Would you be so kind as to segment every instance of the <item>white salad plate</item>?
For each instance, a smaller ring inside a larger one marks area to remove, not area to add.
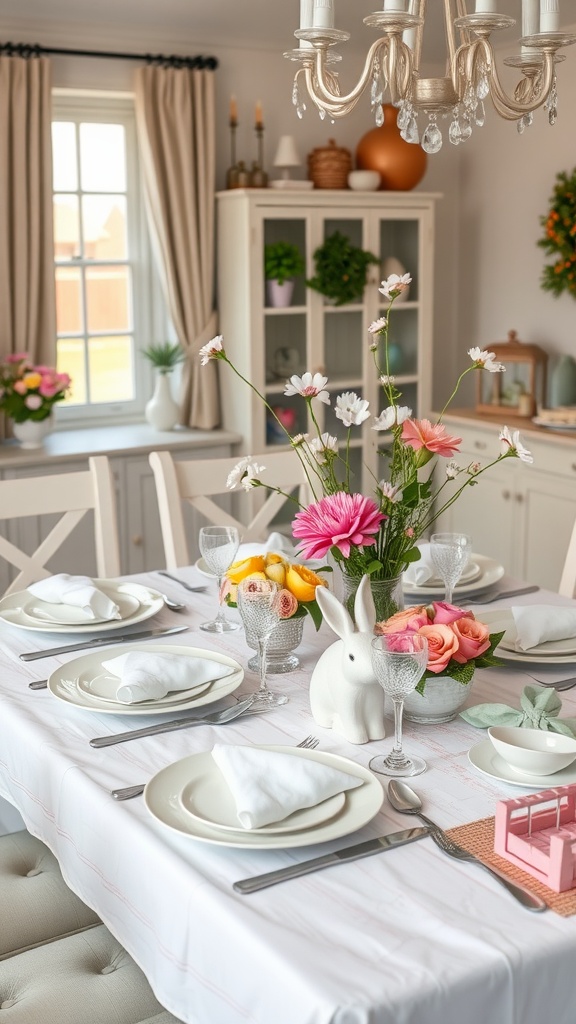
[[[571,432],[576,430],[576,423],[573,422],[569,423],[560,423],[556,420],[550,421],[538,416],[532,417],[532,422],[537,425],[549,429],[562,432]]]
[[[504,609],[496,611],[482,613],[482,621],[489,626],[491,634],[505,630],[505,634],[495,652],[496,656],[504,661],[520,663],[530,663],[549,666],[567,664],[573,664],[576,654],[576,638],[552,641],[539,644],[525,651],[515,650],[516,629],[512,612]]]
[[[207,752],[196,766],[195,778],[185,786],[179,796],[180,804],[188,815],[204,824],[231,832],[245,833],[265,835],[295,832],[314,827],[329,820],[340,813],[345,804],[346,796],[343,791],[313,806],[295,811],[283,819],[258,828],[247,830],[239,823],[234,798],[221,772],[215,763],[211,753]]]
[[[259,748],[306,758],[335,768],[361,779],[364,784],[346,792],[342,810],[333,817],[297,831],[267,834],[250,830],[238,832],[228,831],[194,817],[185,810],[180,799],[185,787],[193,784],[197,777],[206,771],[206,758],[211,757],[214,771],[219,771],[210,754],[205,752],[191,755],[176,762],[159,771],[146,785],[143,798],[148,811],[159,823],[180,834],[204,842],[229,847],[260,849],[282,849],[308,846],[333,840],[352,834],[373,819],[383,805],[384,793],[381,783],[368,769],[340,755],[290,746],[266,746]]]
[[[481,773],[493,779],[513,785],[525,788],[540,789],[547,789],[576,782],[576,766],[574,762],[565,768],[551,775],[541,776],[528,775],[514,768],[496,753],[496,752],[489,738],[472,747],[468,754],[469,761]]]
[[[87,680],[78,677],[76,684],[80,691],[95,700],[118,704],[118,709],[136,706],[142,707],[150,705],[156,708],[165,704],[181,703],[185,699],[192,697],[197,698],[202,693],[209,689],[213,684],[209,682],[200,684],[181,690],[171,691],[162,698],[144,700],[136,702],[128,702],[119,700],[116,695],[117,690],[120,682],[119,678],[111,675],[103,674]]]
[[[58,605],[39,600],[31,595],[28,590],[11,594],[0,600],[0,619],[11,625],[24,629],[52,633],[95,633],[117,630],[147,620],[159,612],[164,606],[164,599],[159,592],[139,584],[123,583],[108,579],[94,579],[94,585],[119,606],[121,619],[99,620],[82,618],[82,610],[66,605]],[[50,616],[49,620],[42,616]]]
[[[123,654],[135,651],[190,657],[192,673],[194,658],[213,661],[217,665],[226,665],[233,669],[232,673],[210,684],[200,693],[171,694],[161,700],[126,704],[113,700],[107,701],[94,696],[88,690],[88,684],[93,680],[106,674],[102,664],[111,655],[109,650],[101,649],[73,659],[53,672],[48,679],[48,689],[55,697],[72,706],[93,712],[121,715],[148,715],[166,713],[199,707],[215,702],[236,690],[243,680],[244,672],[240,664],[228,656],[207,649],[170,645],[142,644],[122,645]]]
[[[494,586],[503,576],[505,571],[504,567],[492,558],[473,553],[470,557],[470,562],[467,569],[474,568],[474,577],[461,579],[454,589],[454,599],[481,592]],[[443,598],[445,587],[442,582],[432,582],[419,586],[408,582],[404,579],[403,586],[404,593],[416,597],[422,597]]]

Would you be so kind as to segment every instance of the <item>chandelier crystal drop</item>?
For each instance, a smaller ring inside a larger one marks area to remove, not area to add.
[[[283,55],[298,64],[294,79],[293,100],[300,118],[307,108],[301,98],[304,85],[321,118],[342,118],[352,111],[367,88],[377,126],[383,123],[382,105],[386,94],[398,109],[397,123],[404,140],[421,146],[428,153],[438,153],[444,140],[438,119],[449,119],[448,138],[456,146],[469,139],[474,128],[485,124],[485,100],[489,97],[499,117],[516,122],[519,134],[531,125],[534,111],[543,106],[552,126],[557,120],[556,65],[566,58],[557,51],[576,42],[576,36],[560,29],[559,0],[522,0],[522,31],[519,54],[504,59],[504,65],[518,69],[521,76],[511,97],[500,83],[491,37],[492,33],[514,26],[515,19],[496,12],[497,0],[475,0],[475,12],[467,13],[466,0],[435,0],[434,18],[442,3],[447,52],[445,77],[427,78],[419,75],[428,0],[382,0],[383,8],[363,18],[364,23],[381,34],[369,48],[361,76],[351,91],[342,95],[336,66],[343,60],[333,47],[350,39],[349,33],[335,28],[335,0],[300,0],[300,28],[294,33],[300,44]]]

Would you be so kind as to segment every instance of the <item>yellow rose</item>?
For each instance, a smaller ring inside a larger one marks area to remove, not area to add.
[[[276,582],[283,588],[285,587],[286,570],[285,565],[281,562],[268,564],[265,569],[265,576]]]
[[[286,574],[286,586],[300,602],[308,602],[314,600],[315,596],[315,590],[317,586],[327,586],[326,581],[312,571],[305,567],[300,565],[290,565]]]
[[[30,389],[37,388],[41,384],[42,378],[39,373],[32,372],[27,374],[23,378],[23,382],[29,390]]]
[[[238,583],[247,576],[257,573],[264,578],[265,561],[264,556],[253,556],[249,558],[232,564],[228,570],[226,576],[234,583]]]
[[[279,554],[274,552],[271,552],[266,555],[266,566],[274,565],[280,563],[284,565],[288,564],[285,558]]]

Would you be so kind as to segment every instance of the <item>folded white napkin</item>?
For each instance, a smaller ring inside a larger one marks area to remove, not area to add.
[[[290,754],[242,746],[216,744],[213,748],[212,755],[233,795],[240,824],[247,829],[261,828],[265,825],[282,820],[297,810],[313,806],[330,797],[361,785],[361,779],[316,761]]]
[[[258,543],[246,543],[240,545],[235,561],[237,561],[257,555],[273,552],[283,555],[290,560],[296,557],[295,549],[289,538],[278,532],[273,532],[268,537],[266,542]]]
[[[572,638],[576,638],[576,609],[569,607],[546,605],[533,605],[529,606],[515,606],[511,609],[516,629],[516,637],[515,646],[518,650],[526,651],[544,642]]]
[[[27,591],[37,598],[52,604],[62,604],[80,608],[85,615],[87,620],[99,620],[120,619],[121,615],[118,605],[94,585],[93,580],[86,576],[75,576],[63,573],[46,578],[28,586]]]
[[[104,669],[119,680],[115,698],[122,703],[135,703],[140,701],[158,699],[170,692],[198,687],[210,681],[222,678],[235,672],[233,667],[207,659],[189,657],[181,655],[160,654],[133,651],[102,662]]]
[[[403,574],[404,582],[416,586],[420,586],[424,585],[432,579],[436,579],[436,572],[432,560],[430,543],[424,542],[418,545],[421,555],[420,560],[410,564]]]

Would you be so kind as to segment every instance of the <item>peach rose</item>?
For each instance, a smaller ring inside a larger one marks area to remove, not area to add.
[[[450,624],[464,616],[474,617],[473,613],[460,608],[445,602],[433,602],[433,621],[438,624]]]
[[[490,646],[489,631],[484,624],[468,616],[464,616],[451,624],[452,629],[457,637],[459,646],[458,652],[454,654],[454,658],[458,663],[463,664],[482,655]]]
[[[382,635],[399,632],[407,630],[418,631],[420,627],[428,624],[429,620],[426,611],[426,606],[422,605],[420,606],[412,606],[396,613],[386,620],[381,622],[376,623],[374,632],[378,635]]]
[[[451,626],[442,624],[434,624],[422,627],[417,632],[427,638],[429,647],[427,670],[435,674],[441,674],[446,668],[451,659],[458,652],[459,641]]]
[[[279,615],[280,619],[286,619],[292,617],[298,608],[298,602],[295,596],[288,590],[284,588],[279,592]]]

